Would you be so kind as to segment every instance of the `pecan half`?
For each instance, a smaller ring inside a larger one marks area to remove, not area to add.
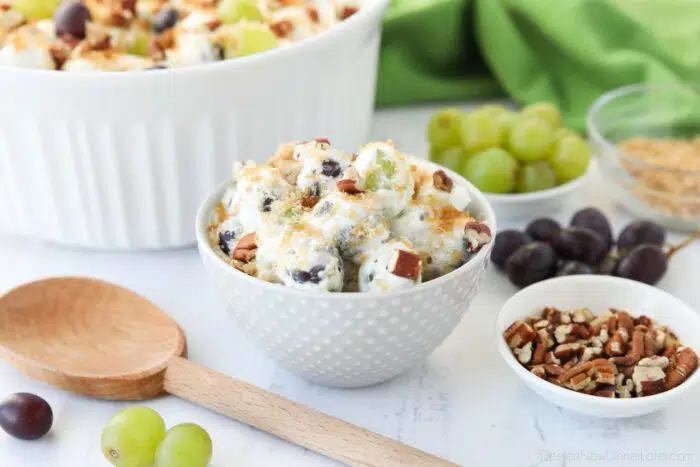
[[[441,169],[434,172],[432,177],[433,179],[433,184],[436,189],[450,193],[453,187],[453,180]]]
[[[232,258],[243,262],[248,262],[255,258],[257,249],[256,238],[255,233],[250,233],[240,238],[232,254]]]
[[[698,355],[690,348],[685,347],[675,355],[675,364],[668,373],[667,378],[667,385],[668,389],[674,388],[680,384],[695,371],[698,365]]]

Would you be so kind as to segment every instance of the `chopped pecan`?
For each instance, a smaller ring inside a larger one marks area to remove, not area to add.
[[[586,362],[592,360],[601,356],[602,352],[602,348],[598,347],[585,347],[581,356],[581,361]]]
[[[504,333],[504,338],[511,349],[520,347],[526,343],[534,341],[537,335],[536,334],[530,325],[522,321],[516,321],[508,327]]]
[[[545,379],[546,377],[546,373],[543,365],[539,365],[532,367],[530,371],[532,373],[536,376],[540,378]]]
[[[630,314],[624,311],[614,310],[616,312],[618,327],[621,328],[625,328],[630,335],[631,335],[634,329],[634,325],[635,325],[634,321],[630,315]]]
[[[559,344],[554,350],[554,356],[561,360],[569,360],[575,356],[579,356],[583,349],[583,345],[578,343],[567,343],[565,344]]]
[[[528,343],[519,348],[513,349],[513,352],[516,356],[518,360],[521,364],[526,365],[530,363],[532,358],[533,350],[533,342],[528,342]]]
[[[320,199],[319,196],[309,195],[304,197],[303,197],[301,201],[302,206],[306,208],[312,208],[317,204]]]
[[[648,317],[644,315],[641,315],[641,316],[635,319],[634,322],[635,325],[643,325],[648,327],[652,325],[653,321]]]
[[[561,375],[558,379],[561,383],[566,386],[575,391],[581,391],[585,389],[591,382],[591,378],[585,373],[578,373],[570,378],[565,382],[561,382]]]
[[[635,364],[643,357],[644,345],[644,337],[645,333],[640,330],[636,329],[633,333],[631,341],[632,341],[630,350],[628,351],[627,355],[623,356],[613,357],[610,359],[614,364],[626,366]]]
[[[588,323],[594,319],[594,316],[590,310],[586,308],[582,308],[584,309],[579,309],[574,311],[572,315],[572,319],[574,323],[584,324]]]
[[[339,19],[344,20],[355,14],[355,13],[360,10],[356,7],[350,6],[343,6],[339,14]]]
[[[339,191],[352,195],[357,194],[363,193],[365,191],[356,186],[356,180],[347,179],[339,180],[336,184]]]
[[[698,355],[690,348],[686,347],[679,351],[675,356],[675,363],[668,372],[667,381],[667,386],[669,390],[677,386],[687,379],[696,369],[698,365]]]
[[[255,232],[242,236],[236,245],[236,246],[232,254],[233,259],[244,262],[248,262],[255,258],[257,249],[256,238]]]
[[[651,380],[641,381],[641,391],[638,391],[640,395],[644,396],[649,395],[658,394],[665,391],[666,389],[665,381],[663,379],[659,380]]]
[[[490,228],[485,224],[477,222],[467,222],[464,227],[465,237],[467,244],[467,250],[470,252],[475,252],[483,246],[491,241],[492,234]]]
[[[635,368],[632,377],[637,395],[646,395],[655,394],[666,389],[666,376],[662,368],[658,366],[649,366],[638,364]]]
[[[650,357],[656,354],[656,335],[653,329],[648,329],[644,336],[644,350],[643,355],[646,357]]]
[[[568,339],[571,332],[572,326],[571,324],[561,324],[556,327],[554,334],[555,338],[558,343],[565,343]]]
[[[678,349],[677,343],[676,345],[675,343],[664,349],[662,356],[663,356],[669,359],[673,358],[676,354]]]
[[[559,377],[564,371],[564,370],[560,365],[554,364],[544,364],[543,367],[547,375],[553,377]]]
[[[537,336],[536,345],[532,360],[532,364],[538,364],[544,362],[545,355],[550,348],[554,345],[554,341],[546,329],[539,329],[537,332]]]
[[[599,386],[592,394],[599,397],[616,398],[616,387],[613,385],[605,385],[603,386]]]
[[[624,337],[626,330],[625,328],[621,328],[617,330],[607,342],[604,347],[605,352],[610,356],[620,356],[625,355],[627,351],[627,347],[626,340]]]
[[[410,280],[416,280],[420,277],[421,271],[421,261],[420,256],[412,252],[401,250],[397,250],[393,262],[393,266],[390,268],[392,273],[397,276],[406,278]]]
[[[548,351],[544,356],[544,362],[547,364],[552,364],[561,365],[561,360],[555,356],[553,351]]]
[[[542,313],[542,319],[543,319],[554,325],[560,324],[561,320],[561,311],[553,307],[546,307]]]
[[[450,193],[453,187],[453,182],[451,178],[441,169],[434,172],[432,177],[433,179],[433,184],[436,189]]]
[[[270,30],[279,38],[285,38],[289,36],[294,29],[294,25],[291,21],[284,19],[286,20],[281,20],[274,23],[270,24]]]
[[[318,10],[315,6],[307,6],[306,10],[310,20],[314,23],[318,24],[320,20]]]

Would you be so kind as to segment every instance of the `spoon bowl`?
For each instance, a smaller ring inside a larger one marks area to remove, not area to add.
[[[140,400],[156,397],[164,393],[163,374],[169,361],[184,352],[185,339],[178,325],[150,302],[129,290],[94,279],[68,278],[49,279],[20,286],[4,296],[0,305],[0,351],[3,357],[30,376],[69,391],[96,398],[114,400]]]
[[[148,300],[127,289],[97,279],[64,277],[45,279],[18,287],[0,298],[0,355],[25,375],[65,390],[100,399],[115,400],[142,400],[170,394],[203,406],[273,435],[350,465],[383,466],[442,466],[455,465],[432,455],[319,412],[251,385],[198,365],[183,358],[186,346],[184,335],[177,323]]]

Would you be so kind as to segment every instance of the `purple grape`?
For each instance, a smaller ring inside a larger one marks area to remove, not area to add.
[[[28,393],[16,393],[9,397],[0,404],[0,427],[10,435],[16,438],[24,440],[33,440],[38,439],[47,434],[51,427],[53,422],[53,415],[52,410],[48,403],[42,398],[36,395]]]
[[[604,258],[608,249],[602,237],[592,230],[576,227],[564,229],[553,240],[552,245],[559,257],[566,260],[578,261],[593,265],[600,263]]]
[[[556,276],[580,275],[589,274],[595,274],[593,269],[590,265],[577,261],[564,261],[559,267],[557,271]]]
[[[575,227],[586,228],[600,235],[605,245],[606,251],[609,249],[612,243],[612,230],[609,222],[605,215],[598,209],[593,207],[590,207],[577,211],[572,218],[570,224],[571,227]]]
[[[548,243],[540,242],[533,242],[522,246],[515,251],[507,260],[505,269],[510,280],[514,285],[521,287],[525,287],[529,285],[554,276],[557,265],[557,256],[554,250]]]
[[[551,242],[556,235],[560,232],[561,226],[555,220],[548,218],[538,218],[529,223],[525,230],[526,233],[531,236],[534,240],[546,242]]]
[[[532,238],[525,233],[515,230],[503,230],[496,235],[491,253],[491,259],[500,269],[504,269],[507,260],[517,249],[526,244],[532,242]]]
[[[658,245],[644,244],[635,247],[623,256],[618,262],[613,272],[613,275],[630,279],[652,285],[656,284],[664,275],[668,267],[668,256]]]
[[[664,244],[666,237],[666,232],[660,225],[652,221],[646,220],[638,220],[627,225],[619,234],[617,242],[618,249],[624,252],[630,250],[636,246],[643,244],[649,244],[661,246]]]

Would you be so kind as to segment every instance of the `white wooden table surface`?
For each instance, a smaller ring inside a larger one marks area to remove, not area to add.
[[[214,298],[195,249],[137,254],[77,251],[17,238],[0,236],[0,294],[26,281],[54,275],[91,275],[124,285],[151,299],[180,322],[187,336],[192,360],[258,385],[315,408],[444,457],[460,465],[480,467],[588,466],[700,466],[700,390],[688,394],[684,401],[658,414],[621,421],[593,419],[568,413],[544,401],[526,388],[498,357],[494,344],[494,318],[498,309],[516,289],[492,267],[483,288],[461,324],[427,361],[392,382],[361,390],[332,390],[309,384],[276,367],[243,339]],[[55,422],[51,435],[37,442],[19,442],[0,432],[0,467],[92,467],[107,466],[100,453],[99,434],[113,413],[128,404],[101,402],[73,396],[26,379],[0,361],[0,397],[16,391],[34,392],[46,398],[54,408]],[[191,420],[207,428],[215,442],[212,467],[329,466],[334,462],[172,397],[147,403],[162,414],[169,425]],[[418,155],[427,152],[423,139],[425,123],[436,106],[378,112],[373,131],[373,138],[391,138],[403,149]],[[677,256],[660,286],[700,311],[700,241]],[[600,204],[618,229],[630,218],[601,197],[594,181],[559,219],[565,221],[577,207]]]

